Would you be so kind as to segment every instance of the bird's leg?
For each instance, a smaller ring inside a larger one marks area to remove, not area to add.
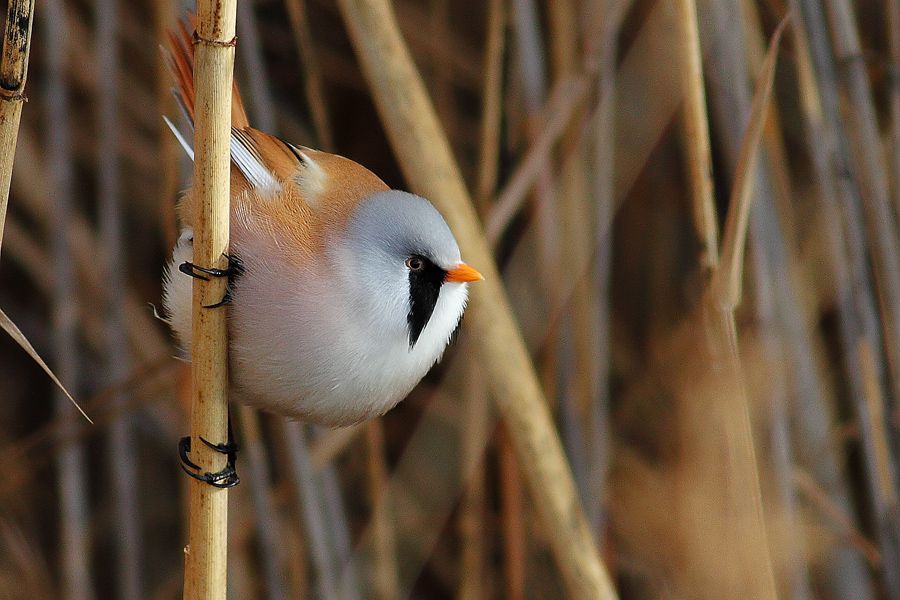
[[[201,267],[187,261],[179,265],[179,271],[188,275],[194,278],[209,281],[208,275],[212,277],[228,277],[225,295],[222,300],[214,304],[204,306],[204,308],[217,308],[228,304],[232,301],[234,284],[237,278],[245,271],[242,262],[235,255],[224,255],[228,262],[228,267],[224,269]]]
[[[226,443],[214,444],[201,437],[199,439],[210,448],[217,452],[226,455],[227,459],[225,467],[221,470],[213,473],[199,473],[200,467],[188,458],[191,448],[191,439],[188,435],[179,441],[179,453],[182,470],[191,477],[217,488],[228,488],[236,486],[240,481],[236,468],[237,446],[234,441],[230,415],[229,413],[228,424],[228,439]]]

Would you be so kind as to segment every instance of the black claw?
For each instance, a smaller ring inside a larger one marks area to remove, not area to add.
[[[210,448],[215,451],[226,455],[227,459],[225,467],[221,470],[213,473],[197,473],[201,468],[187,457],[191,449],[191,437],[183,437],[179,442],[179,452],[182,470],[191,477],[220,489],[234,487],[240,483],[240,478],[236,471],[236,460],[237,446],[233,439],[230,417],[229,416],[228,433],[228,441],[220,444],[214,444],[201,437],[199,439]]]
[[[178,445],[179,449],[179,455],[184,467],[186,465],[195,470],[199,470],[201,468],[187,457],[191,447],[191,439],[189,435],[181,438]]]
[[[205,305],[204,308],[217,308],[231,303],[233,296],[233,290],[235,279],[244,272],[244,267],[240,260],[236,256],[230,255],[223,255],[228,261],[228,267],[224,269],[200,267],[190,262],[185,262],[179,265],[179,271],[192,277],[206,281],[210,281],[208,275],[212,277],[227,277],[228,281],[225,294],[219,302],[209,305]]]

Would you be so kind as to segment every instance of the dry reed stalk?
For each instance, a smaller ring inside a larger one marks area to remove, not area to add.
[[[278,423],[287,446],[286,450],[296,501],[300,507],[302,527],[308,542],[309,554],[314,567],[315,579],[319,597],[325,600],[333,600],[338,598],[338,580],[332,553],[329,547],[326,520],[323,514],[320,497],[317,491],[319,485],[312,466],[306,443],[306,437],[302,424],[291,423],[279,418]]]
[[[788,19],[784,19],[773,34],[747,116],[747,124],[734,167],[733,184],[719,264],[709,282],[704,310],[706,329],[712,355],[719,365],[720,375],[728,390],[712,415],[712,426],[721,428],[727,458],[721,467],[726,481],[725,510],[742,516],[735,525],[725,524],[730,520],[722,514],[710,515],[714,533],[720,529],[725,536],[715,540],[722,552],[719,556],[729,573],[721,582],[722,590],[730,594],[741,590],[755,597],[775,597],[776,591],[763,514],[759,465],[755,453],[750,415],[750,407],[738,350],[735,311],[740,300],[745,240],[748,228],[752,195],[758,172],[756,168],[760,140],[771,95],[778,47]],[[726,75],[717,75],[726,82],[728,69],[735,68],[735,61],[722,60],[721,65],[714,63]],[[723,18],[726,8],[714,2],[714,19]]]
[[[441,52],[435,50],[429,58],[429,63],[425,71],[431,75],[426,78],[430,82],[431,95],[435,100],[435,107],[445,131],[455,131],[459,129],[457,121],[458,112],[454,108],[453,77],[446,61],[441,60]],[[452,36],[452,30],[449,21],[449,12],[450,4],[449,0],[430,0],[427,2],[429,17],[429,33],[436,39],[446,39]]]
[[[357,424],[349,426],[326,431],[311,442],[309,447],[310,459],[315,470],[319,471],[332,462],[342,453],[346,450],[355,439],[365,431],[365,424]]]
[[[684,72],[684,94],[683,119],[688,172],[690,181],[692,214],[695,231],[700,242],[700,264],[705,276],[711,274],[718,264],[718,224],[713,193],[711,147],[710,143],[699,33],[697,25],[697,9],[695,0],[676,0],[675,5],[678,25],[683,42],[680,46],[682,68]]]
[[[461,482],[464,491],[458,524],[458,531],[462,548],[459,562],[457,600],[478,600],[487,597],[485,586],[486,562],[489,555],[486,510],[486,481],[484,457],[488,437],[489,423],[493,422],[489,409],[487,395],[480,368],[476,361],[470,358],[463,390],[465,405],[463,411],[461,454],[462,459]]]
[[[73,211],[73,160],[71,144],[71,115],[66,71],[69,43],[67,17],[64,5],[57,0],[46,2],[44,16],[46,29],[47,77],[45,93],[47,97],[46,122],[48,153],[47,165],[53,194],[51,228],[53,242],[51,248],[54,275],[52,328],[56,367],[61,381],[71,386],[78,382],[80,374],[80,354],[77,344],[76,299],[75,278],[72,270],[70,229]],[[60,569],[64,597],[70,600],[90,599],[94,596],[90,572],[91,559],[89,526],[90,510],[87,486],[87,459],[83,445],[73,444],[62,449],[57,457],[59,505]],[[58,418],[63,420],[71,415],[72,407],[61,393],[56,393],[55,410]]]
[[[888,168],[893,173],[892,188],[895,217],[900,224],[900,3],[894,2],[885,2],[886,16],[885,20],[888,38],[889,58],[889,70],[890,134],[891,138],[888,145],[892,159]]]
[[[796,49],[798,89],[807,149],[813,174],[814,190],[823,214],[824,250],[832,276],[841,342],[845,349],[842,353],[848,366],[845,372],[849,388],[855,393],[863,387],[860,370],[855,368],[854,349],[847,344],[856,339],[858,328],[853,301],[854,292],[850,284],[849,268],[845,254],[840,211],[837,205],[838,187],[833,178],[822,130],[822,108],[817,91],[818,87],[811,61],[809,43],[804,26],[794,26],[792,30]],[[828,406],[821,402],[827,395],[821,390],[812,389],[813,398],[819,399],[818,405],[801,400],[797,404],[797,447],[799,464],[807,469],[823,489],[830,501],[845,515],[853,515],[848,485],[840,466],[842,461],[831,440],[834,418]],[[837,597],[870,598],[872,594],[869,575],[857,552],[843,545],[835,545],[824,557],[827,581]],[[806,355],[794,350],[795,358]],[[802,371],[805,363],[797,361]]]
[[[361,600],[361,587],[358,575],[357,565],[353,563],[352,554],[353,549],[345,504],[343,500],[340,484],[335,466],[330,464],[325,466],[320,475],[326,525],[331,535],[331,539],[336,565],[342,569],[339,593],[342,600]]]
[[[488,0],[487,37],[485,45],[484,74],[482,93],[482,104],[478,168],[475,198],[480,215],[484,216],[488,208],[488,203],[496,191],[499,161],[502,108],[503,61],[505,52],[505,35],[507,18],[504,0]]]
[[[838,78],[821,3],[807,0],[795,0],[798,15],[803,17],[811,62],[810,76],[806,76],[808,91],[802,95],[813,135],[810,146],[818,175],[824,174],[831,186],[822,188],[827,192],[834,189],[834,202],[831,194],[823,194],[823,199],[835,206],[828,211],[834,216],[825,223],[829,225],[828,248],[835,277],[841,341],[852,405],[860,428],[860,437],[870,509],[875,516],[875,535],[885,565],[881,572],[884,584],[896,594],[900,589],[897,542],[898,515],[891,515],[881,501],[878,485],[874,431],[865,401],[867,384],[862,377],[864,369],[859,351],[860,340],[866,340],[873,348],[880,347],[880,322],[866,254],[866,235],[863,225],[865,219],[860,204],[860,192],[854,177],[846,177],[851,172],[848,145],[838,102],[842,95],[838,87]],[[876,381],[882,380],[883,362],[881,352],[872,352],[872,367],[878,374]],[[842,221],[843,233],[836,225]]]
[[[752,102],[747,128],[737,161],[722,244],[721,263],[717,269],[711,283],[713,295],[719,311],[735,312],[741,296],[744,254],[753,189],[753,179],[759,154],[759,147],[772,90],[777,52],[784,29],[788,22],[785,18],[773,34],[761,72],[759,86]]]
[[[500,191],[490,213],[485,220],[486,235],[492,244],[496,245],[509,223],[521,208],[530,190],[537,180],[543,168],[549,161],[554,144],[566,132],[577,107],[586,96],[589,89],[587,77],[572,75],[563,78],[554,84],[542,113],[544,125],[540,133],[536,136],[519,164]]]
[[[82,214],[72,214],[69,225],[73,257],[79,281],[89,297],[99,302],[104,295],[102,273],[96,267],[96,257],[102,254],[90,225]],[[154,323],[152,315],[146,308],[146,303],[129,290],[125,290],[126,324],[133,354],[142,360],[152,360],[163,354],[170,352],[168,345]],[[44,200],[52,194],[52,187],[46,178],[31,176],[23,170],[18,169],[13,172],[12,186],[21,207],[29,218],[37,222],[41,230],[51,230],[54,216],[51,205]],[[47,162],[38,152],[36,135],[24,128],[19,135],[17,152],[23,165],[31,165],[37,173],[45,172]],[[90,318],[97,319],[95,312]],[[95,336],[98,340],[103,336]]]
[[[247,0],[239,3],[237,10],[237,21],[241,34],[241,43],[237,49],[239,56],[239,70],[247,84],[241,87],[242,95],[254,125],[262,131],[273,132],[277,130],[275,110],[270,91],[269,79],[263,54],[263,49],[256,17],[254,0]]]
[[[16,1],[9,2],[6,25],[4,33],[2,59],[0,63],[0,244],[2,244],[13,167],[17,144],[22,106],[26,99],[24,91],[26,81],[34,7],[33,0]],[[0,327],[18,343],[46,373],[89,422],[91,421],[14,323],[4,312],[0,309]]]
[[[593,463],[589,485],[589,495],[596,499],[593,508],[588,508],[591,524],[599,540],[603,539],[606,508],[602,504],[606,495],[607,479],[611,456],[609,413],[610,393],[610,306],[613,245],[612,224],[616,202],[615,175],[617,159],[615,117],[616,105],[618,35],[625,15],[631,4],[630,0],[596,2],[592,10],[605,23],[597,40],[597,68],[598,72],[597,93],[599,104],[591,118],[593,153],[591,160],[593,178],[592,189],[596,206],[593,210],[594,220],[594,250],[587,255],[593,257],[593,266],[586,269],[592,282],[594,300],[594,343],[596,378],[591,418],[592,425],[588,435],[589,451]],[[586,39],[586,46],[593,41]]]
[[[824,4],[831,25],[834,55],[839,69],[838,81],[846,101],[844,115],[847,125],[850,154],[861,196],[871,258],[881,314],[881,327],[894,397],[900,399],[900,299],[900,234],[890,199],[890,188],[878,121],[856,23],[853,5],[846,0],[827,0]],[[900,574],[894,590],[900,596]],[[900,534],[900,519],[897,527]]]
[[[501,514],[503,537],[504,598],[512,600],[521,600],[525,599],[527,549],[526,534],[523,518],[523,511],[521,491],[521,475],[507,427],[504,423],[498,430],[497,442],[502,509]]]
[[[116,37],[121,23],[115,0],[97,0],[96,36],[97,70],[101,74],[97,79],[99,146],[98,184],[100,236],[99,243],[104,261],[104,277],[106,296],[102,301],[105,306],[105,338],[104,359],[108,384],[115,384],[127,377],[130,370],[127,340],[124,336],[125,324],[124,301],[125,246],[123,242],[120,200],[122,194],[119,155],[120,142],[119,101],[119,48]],[[106,461],[111,474],[117,574],[117,597],[123,600],[136,600],[141,597],[140,535],[136,458],[130,413],[124,413],[110,425]],[[118,395],[111,399],[112,404],[119,405],[126,399]]]
[[[490,414],[480,366],[471,358],[464,391],[466,406],[464,417],[462,448],[464,494],[459,521],[459,534],[462,547],[459,570],[457,600],[478,600],[485,597],[485,560],[488,555],[487,536],[485,531],[487,507],[485,489],[485,475],[481,471]],[[498,175],[502,110],[503,66],[507,15],[505,0],[490,0],[487,9],[487,16],[479,155],[475,200],[479,214],[484,216],[489,209],[496,188]]]
[[[799,469],[795,469],[793,475],[793,481],[798,490],[829,520],[829,526],[837,530],[865,558],[871,568],[876,569],[881,568],[881,557],[876,546],[861,533],[855,525],[853,519],[848,513],[846,509],[833,501],[829,492],[821,487],[815,479],[808,473]],[[871,588],[862,588],[867,590],[857,597],[871,597]],[[839,590],[840,586],[836,585],[828,589]]]
[[[513,0],[510,4],[510,21],[514,50],[511,55],[516,67],[511,70],[519,79],[517,103],[521,104],[522,111],[521,136],[528,143],[532,143],[542,132],[542,116],[540,112],[547,93],[547,72],[544,43],[542,38],[537,8],[534,0]],[[546,298],[550,312],[557,312],[561,304],[559,289],[561,249],[561,224],[557,190],[553,174],[553,160],[550,158],[539,165],[534,186],[529,196],[533,211],[533,222],[537,232],[537,274],[542,284],[539,289]],[[550,403],[551,410],[555,410],[557,404],[561,341],[558,321],[555,321],[537,358],[536,367],[546,400]]]
[[[875,473],[876,484],[874,488],[880,497],[880,503],[889,515],[895,515],[899,512],[895,466],[891,459],[890,443],[885,423],[885,404],[874,363],[873,355],[874,351],[870,344],[865,340],[859,340],[859,353],[865,386],[865,399],[872,430],[873,457],[876,468]],[[895,543],[900,541],[895,538]]]
[[[402,39],[391,7],[383,0],[342,0],[339,5],[381,116],[404,173],[413,190],[431,199],[444,215],[456,235],[466,259],[483,271],[486,281],[474,287],[469,314],[476,350],[486,367],[486,379],[491,382],[502,416],[506,419],[520,464],[523,468],[540,519],[569,592],[572,598],[614,598],[616,593],[599,557],[578,499],[572,478],[520,332],[512,317],[511,309],[478,219],[417,70]]]
[[[602,400],[598,393],[599,370],[605,368],[598,354],[597,300],[595,293],[598,287],[593,280],[598,271],[586,267],[578,268],[591,260],[596,238],[596,223],[590,218],[595,212],[596,201],[591,194],[589,179],[594,165],[587,123],[589,105],[587,100],[576,108],[576,115],[560,143],[561,157],[557,185],[559,191],[557,208],[561,229],[567,241],[560,246],[560,264],[567,267],[559,270],[557,281],[575,278],[569,285],[556,285],[559,307],[565,316],[561,321],[561,359],[560,363],[562,436],[575,478],[590,524],[597,524],[602,513],[602,494],[599,488],[605,469],[604,439],[599,439],[596,434],[604,428],[594,422],[605,419],[605,411],[596,405]],[[585,28],[581,27],[575,4],[571,2],[556,2],[549,6],[549,36],[554,77],[558,78],[578,70],[581,63],[578,44]],[[594,40],[586,40],[585,45],[590,47]],[[571,289],[572,295],[562,293]]]
[[[317,50],[313,43],[312,36],[307,15],[306,0],[285,0],[289,15],[293,34],[303,68],[306,99],[311,113],[319,149],[330,151],[334,149],[334,137],[330,123],[329,111],[326,99],[323,73],[321,68]]]
[[[0,62],[0,244],[2,244],[3,229],[5,221],[17,139],[22,107],[25,100],[24,90],[26,81],[34,10],[34,0],[13,0],[9,2],[3,41],[2,58]]]
[[[193,212],[193,262],[202,267],[227,268],[230,195],[230,129],[236,10],[236,0],[202,0],[198,1],[194,80],[196,95],[194,182],[192,192]],[[226,311],[202,308],[220,301],[226,290],[226,278],[211,278],[207,281],[193,279],[191,444],[192,458],[202,472],[217,472],[225,466],[226,457],[205,446],[200,437],[214,443],[225,443],[228,438]],[[189,544],[186,551],[184,599],[224,599],[226,595],[227,545],[227,491],[193,479],[190,483],[190,519]]]
[[[367,465],[369,497],[372,509],[371,516],[374,541],[374,559],[371,569],[372,597],[379,600],[390,600],[398,597],[399,592],[396,557],[397,553],[395,535],[392,523],[392,502],[388,492],[388,475],[385,454],[384,434],[381,420],[375,419],[366,424]]]
[[[270,482],[269,463],[264,442],[261,435],[259,421],[260,415],[252,408],[242,404],[239,410],[241,430],[243,434],[242,453],[247,459],[248,471],[252,474],[248,483],[252,499],[260,569],[266,598],[273,600],[296,597],[296,593],[289,594],[285,587],[286,578],[283,573],[284,558],[281,551],[280,526],[277,512],[271,495]]]

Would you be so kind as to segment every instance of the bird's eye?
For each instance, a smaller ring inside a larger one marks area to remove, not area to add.
[[[425,269],[425,264],[424,260],[420,257],[416,256],[412,256],[406,259],[405,263],[408,269],[413,272],[420,272]]]

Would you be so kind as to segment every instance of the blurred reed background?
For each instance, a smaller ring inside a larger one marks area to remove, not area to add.
[[[893,0],[638,0],[396,0],[394,8],[494,247],[603,558],[622,598],[900,598],[900,406],[900,5]],[[0,302],[97,422],[90,427],[13,341],[0,336],[0,598],[178,598],[181,593],[187,481],[178,467],[175,442],[187,432],[188,378],[164,324],[154,318],[162,267],[177,234],[173,205],[190,169],[160,116],[176,114],[158,46],[190,6],[166,0],[138,2],[48,0],[39,3],[0,270]],[[334,431],[308,427],[235,406],[241,483],[230,495],[229,578],[230,598],[562,598],[565,589],[480,365],[467,349],[473,332],[466,323],[444,360],[398,408],[372,423]],[[302,144],[341,153],[371,168],[393,187],[405,188],[337,6],[330,0],[239,0],[236,73],[254,125]],[[773,62],[765,57],[776,26],[791,14]]]

